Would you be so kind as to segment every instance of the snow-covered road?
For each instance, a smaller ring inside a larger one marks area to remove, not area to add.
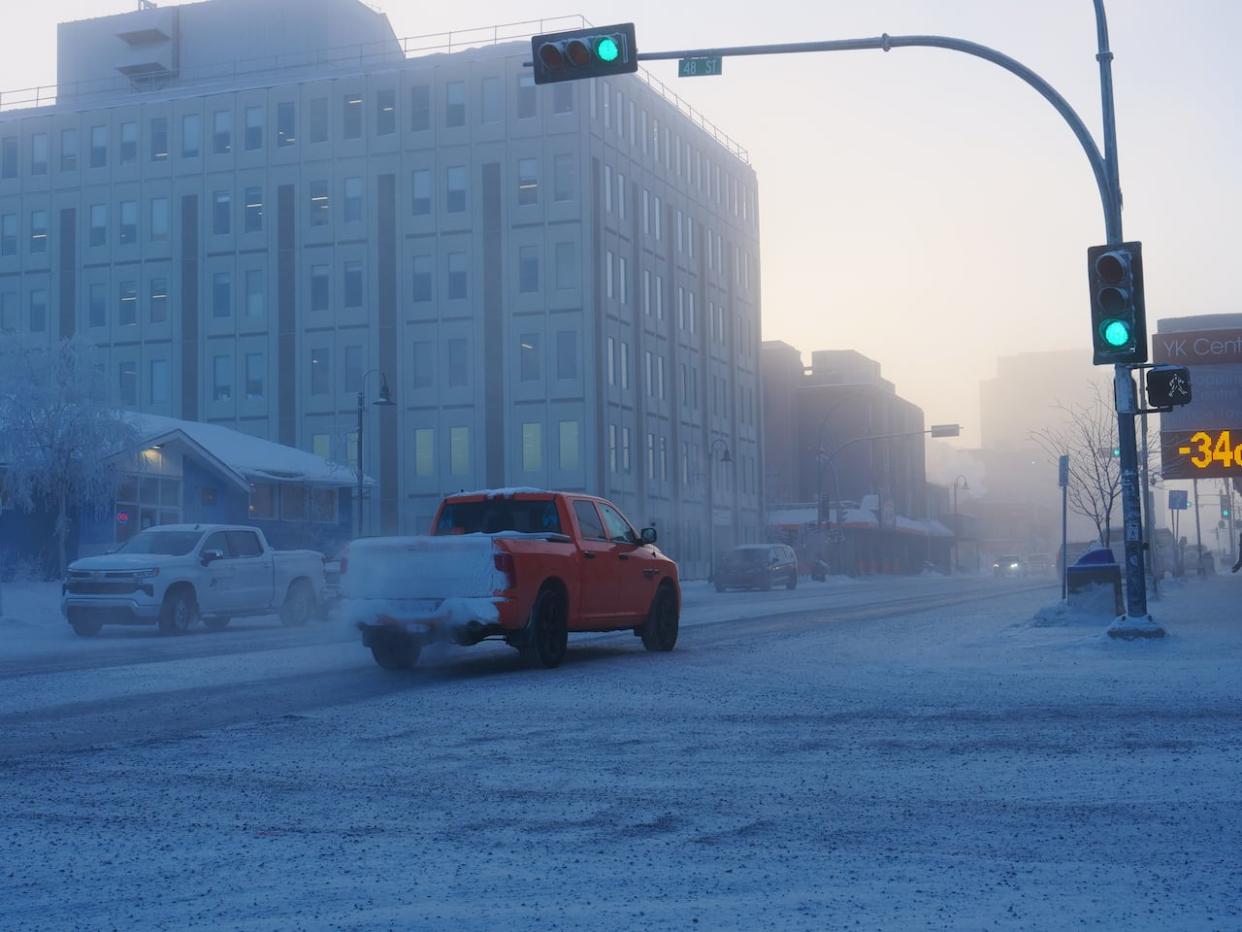
[[[1023,623],[1056,592],[1027,582],[928,578],[817,585],[767,595],[688,589],[682,641],[671,655],[647,655],[628,634],[572,640],[569,661],[558,671],[524,670],[505,646],[444,651],[408,676],[377,670],[351,633],[332,626],[291,631],[260,621],[235,631],[169,639],[131,630],[80,641],[41,617],[0,623],[0,902],[4,929],[126,928],[777,929],[1024,928],[1241,929],[1242,620],[1237,577],[1187,585],[1153,606],[1172,633],[1162,644],[1115,644],[1102,636],[1103,625],[1035,627]]]

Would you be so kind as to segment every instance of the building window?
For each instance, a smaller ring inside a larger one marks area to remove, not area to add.
[[[625,390],[629,388],[629,358],[628,343],[622,340],[619,344],[619,381],[621,389]]]
[[[464,476],[469,474],[470,468],[470,430],[468,426],[450,427],[450,470],[453,476]]]
[[[12,292],[2,292],[0,296],[0,333],[15,333],[18,328],[18,296]]]
[[[225,191],[215,191],[212,197],[212,234],[217,235],[228,235],[231,231],[231,192]]]
[[[262,400],[264,396],[264,359],[261,353],[246,353],[245,358],[245,368],[244,399],[249,400]]]
[[[35,210],[31,212],[30,231],[30,253],[43,253],[47,252],[48,234],[48,212],[44,210]]]
[[[214,318],[219,319],[232,317],[232,274],[226,271],[212,273],[212,314]]]
[[[347,260],[344,264],[344,307],[351,309],[361,308],[363,304],[363,293],[364,289],[363,276],[363,265],[361,260]]]
[[[200,114],[187,114],[182,117],[181,126],[181,154],[183,158],[196,158],[200,156],[202,131]],[[94,158],[92,145],[92,163]]]
[[[167,360],[150,360],[149,367],[149,377],[148,382],[149,402],[153,405],[163,405],[169,403],[169,365]]]
[[[330,364],[330,351],[328,347],[311,348],[310,362],[311,368],[311,394],[317,396],[330,394],[331,377]]]
[[[294,102],[286,101],[277,103],[277,144],[278,148],[293,146],[296,142],[296,111]]]
[[[7,213],[0,216],[0,256],[13,256],[17,254],[18,248],[18,216],[14,213]]]
[[[553,96],[553,111],[557,114],[564,114],[573,112],[574,106],[574,90],[572,85],[568,83],[559,83],[554,85]]]
[[[80,137],[78,129],[63,129],[60,136],[60,168],[61,172],[74,171],[78,169]]]
[[[524,73],[518,76],[517,104],[517,118],[526,119],[535,117],[537,112],[537,102],[536,89],[533,75]]]
[[[0,178],[9,179],[15,179],[18,175],[18,137],[6,137],[0,143]]]
[[[413,274],[412,287],[412,301],[419,303],[430,302],[432,298],[433,259],[426,255],[413,256],[412,265]]]
[[[137,387],[137,364],[133,361],[123,361],[118,364],[118,386],[119,400],[122,405],[130,407],[136,406],[138,394]]]
[[[631,454],[630,431],[628,427],[621,427],[621,466],[623,471],[627,473],[631,472]]]
[[[447,170],[446,180],[447,186],[446,209],[448,213],[461,213],[466,211],[466,198],[467,178],[465,166],[449,166]]]
[[[519,338],[519,367],[520,381],[525,382],[538,381],[541,377],[541,358],[539,333],[522,333]]]
[[[523,472],[534,472],[542,469],[542,424],[538,422],[524,422],[522,426],[522,456]]]
[[[655,438],[653,433],[647,433],[646,438],[646,450],[647,478],[654,481],[656,474],[655,449]]]
[[[359,345],[345,346],[344,365],[344,391],[348,393],[357,393],[362,391],[363,363],[363,347]]]
[[[535,205],[538,201],[538,163],[536,158],[523,158],[518,160],[518,204],[522,206]]]
[[[310,112],[309,117],[309,132],[311,144],[326,142],[328,138],[328,99],[324,97],[312,99],[309,103]]]
[[[434,366],[433,345],[430,341],[414,341],[412,345],[412,387],[416,390],[423,390],[430,389],[433,385]]]
[[[263,146],[264,126],[264,109],[260,106],[247,106],[245,110],[244,148],[248,151],[260,150]]]
[[[264,207],[262,187],[247,187],[244,192],[244,233],[257,233],[263,231],[263,215]]]
[[[564,471],[576,471],[579,467],[580,458],[579,451],[580,442],[579,437],[579,422],[575,420],[561,420],[558,425],[559,429],[559,468]]]
[[[412,171],[411,179],[412,201],[412,212],[414,216],[427,216],[431,214],[432,208],[432,171],[427,169],[417,169]]]
[[[90,135],[90,153],[89,164],[91,168],[102,168],[107,166],[108,138],[108,127],[104,125],[96,125],[91,128]]]
[[[616,379],[615,340],[611,336],[607,338],[607,379],[609,385],[616,385]]]
[[[614,257],[611,250],[605,250],[605,297],[612,298],[614,294]]]
[[[154,197],[150,203],[150,239],[154,242],[168,241],[169,236],[169,225],[170,221],[169,210],[169,200],[165,197]]]
[[[604,165],[604,186],[605,212],[612,212],[613,208],[613,191],[612,168],[608,165]]]
[[[628,264],[627,259],[623,256],[618,256],[618,298],[620,304],[628,304]]]
[[[318,181],[311,181],[309,186],[310,202],[310,225],[314,227],[327,225],[329,218],[329,209],[330,203],[329,199],[328,182],[322,180]]]
[[[218,154],[229,154],[232,150],[232,130],[233,116],[231,111],[222,110],[214,112],[213,121],[213,153]]]
[[[576,287],[578,283],[576,245],[573,241],[559,243],[555,244],[556,288],[561,289],[570,289]]]
[[[574,157],[569,154],[556,154],[553,159],[553,195],[554,201],[561,202],[571,200],[573,196],[574,182]]]
[[[609,466],[610,472],[616,473],[618,470],[618,453],[617,430],[615,425],[609,425]]]
[[[88,290],[88,326],[92,328],[101,328],[106,326],[107,322],[106,308],[107,304],[107,286],[103,283],[96,282],[89,285]]]
[[[343,99],[343,138],[347,140],[361,139],[362,134],[363,106],[363,99],[360,93],[355,92],[346,94]]]
[[[467,342],[465,338],[449,338],[446,345],[447,351],[446,363],[448,368],[447,383],[449,387],[466,387],[469,383],[467,351]]]
[[[89,245],[93,247],[101,247],[107,244],[107,204],[95,204],[90,207],[90,224],[88,238]],[[4,250],[0,248],[0,254]]]
[[[120,165],[127,165],[136,163],[138,159],[138,123],[133,121],[121,122],[120,131],[121,140],[120,145]]]
[[[467,281],[466,258],[465,253],[455,252],[447,255],[448,274],[448,299],[465,299],[467,295]]]
[[[415,476],[425,478],[434,475],[435,451],[435,431],[431,428],[416,428],[414,434],[414,444]]]
[[[48,295],[46,289],[35,289],[30,292],[29,301],[29,332],[45,332],[47,324],[47,307]]]
[[[49,169],[49,138],[47,133],[34,133],[31,137],[31,174],[35,176],[46,175]]]
[[[482,107],[481,122],[485,124],[490,123],[496,123],[502,121],[503,111],[502,82],[499,77],[483,77],[481,84],[481,93]]]
[[[420,132],[429,130],[431,125],[430,87],[425,85],[417,85],[410,88],[410,125],[411,131]]]
[[[137,289],[136,282],[132,280],[120,281],[118,295],[119,302],[118,323],[122,326],[132,326],[137,324]]]
[[[344,181],[344,223],[362,222],[363,196],[363,186],[361,177],[347,177]]]
[[[311,265],[311,279],[310,284],[311,308],[313,312],[329,310],[330,304],[330,279],[329,266],[325,264]]]
[[[445,117],[445,124],[447,128],[463,127],[466,121],[465,83],[460,81],[452,81],[445,84],[445,98],[446,102]]]
[[[233,396],[233,357],[226,355],[218,355],[213,357],[213,401],[230,401]]]
[[[247,269],[244,273],[245,303],[245,315],[249,318],[262,318],[265,313],[265,300],[264,275],[262,269]]]
[[[166,322],[168,314],[168,278],[160,276],[152,278],[149,284],[149,321],[154,324]]]
[[[118,234],[120,245],[134,245],[137,241],[138,206],[136,201],[120,201]]]
[[[538,247],[533,245],[519,247],[519,292],[525,294],[537,293],[539,289],[539,260]]]
[[[391,88],[378,90],[376,100],[376,135],[383,136],[394,134],[396,130],[396,90]]]
[[[561,330],[556,333],[557,379],[562,381],[575,380],[578,375],[577,362],[578,358],[577,345],[577,332],[572,330]]]

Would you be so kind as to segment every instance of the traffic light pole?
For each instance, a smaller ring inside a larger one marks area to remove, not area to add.
[[[1091,133],[1069,103],[1047,81],[1022,63],[992,48],[958,38],[934,35],[882,36],[845,40],[691,49],[657,52],[637,52],[638,61],[880,49],[885,52],[904,47],[932,47],[961,52],[992,62],[1025,81],[1058,111],[1082,146],[1094,173],[1104,214],[1107,242],[1111,245],[1123,242],[1113,87],[1107,23],[1103,0],[1093,0],[1097,30],[1104,150],[1102,155]],[[1111,637],[1162,637],[1165,631],[1148,616],[1141,499],[1135,418],[1138,412],[1131,367],[1117,364],[1114,373],[1115,395],[1119,403],[1118,418],[1125,554],[1127,613],[1108,629]]]

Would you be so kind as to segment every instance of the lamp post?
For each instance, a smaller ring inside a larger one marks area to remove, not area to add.
[[[709,528],[709,581],[714,581],[715,531],[715,510],[714,479],[717,444],[721,447],[719,462],[725,464],[732,463],[732,458],[727,442],[724,438],[716,437],[709,446],[709,460],[710,466],[708,474]]]
[[[394,405],[385,375],[379,369],[370,369],[363,375],[357,397],[357,432],[356,436],[357,452],[357,487],[355,511],[358,537],[362,536],[364,529],[364,512],[363,507],[364,487],[363,450],[364,413],[368,403],[365,392],[367,379],[371,374],[378,374],[380,378],[380,386],[376,400],[369,403],[374,407],[388,407]]]
[[[958,540],[960,533],[960,520],[958,512],[958,490],[969,491],[968,481],[964,475],[959,475],[954,479],[953,491],[954,536],[953,543],[953,557],[949,569],[950,576],[952,574],[954,565],[958,564],[959,560],[958,545]]]

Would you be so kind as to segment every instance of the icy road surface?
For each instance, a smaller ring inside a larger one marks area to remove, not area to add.
[[[566,665],[556,671],[524,670],[504,645],[442,651],[410,675],[379,671],[350,633],[332,625],[291,631],[265,620],[176,639],[116,628],[93,640],[74,639],[37,592],[4,591],[6,620],[0,622],[0,928],[9,929],[974,929],[1242,929],[1242,577],[1224,577],[1182,586],[1151,606],[1172,632],[1164,642],[1125,644],[1102,637],[1103,623],[1036,627],[1024,622],[1056,596],[1053,586],[1029,580],[910,579],[803,585],[795,592],[718,594],[690,586],[678,650],[649,656],[630,634],[574,638]]]

